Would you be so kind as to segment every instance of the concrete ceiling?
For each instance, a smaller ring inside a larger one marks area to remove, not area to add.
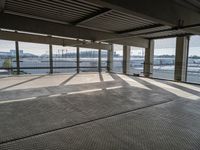
[[[200,14],[198,9],[200,5],[199,0],[135,0],[137,1],[129,0],[55,0],[0,0],[0,28],[3,28],[16,30],[32,32],[76,38],[86,39],[94,41],[99,41],[112,43],[115,42],[119,44],[126,44],[131,45],[141,43],[136,46],[148,47],[148,39],[178,36],[196,34],[200,34]]]

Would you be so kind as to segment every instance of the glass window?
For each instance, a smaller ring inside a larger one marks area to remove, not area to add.
[[[154,54],[153,73],[153,77],[156,78],[160,78],[165,79],[174,80],[174,75],[175,61],[176,43],[176,38],[170,38],[166,39],[163,39],[155,40]]]
[[[49,60],[49,45],[45,44],[40,44],[23,42],[19,42],[19,47],[20,65],[20,70],[21,74],[45,74],[49,73],[50,69],[49,70],[50,65]]]
[[[130,56],[130,61],[129,68],[128,70],[130,74],[136,74],[143,75],[144,66],[145,52],[145,48],[135,47],[131,47]]]
[[[15,45],[15,41],[0,40],[0,75],[7,75],[16,74],[16,69],[14,69],[16,66],[16,54]]]
[[[102,71],[107,71],[107,62],[108,54],[108,50],[101,50],[101,65]]]
[[[80,71],[86,72],[91,71],[98,71],[98,50],[96,49],[80,48]]]
[[[187,76],[187,82],[196,83],[200,84],[200,36],[191,36],[190,42],[189,45],[188,61]]]
[[[77,66],[77,51],[76,47],[69,47],[57,46],[53,45],[53,72],[56,73],[74,73],[78,70],[76,68]]]
[[[122,69],[123,65],[123,45],[114,44],[113,47],[113,72],[120,73],[124,72],[123,71]]]

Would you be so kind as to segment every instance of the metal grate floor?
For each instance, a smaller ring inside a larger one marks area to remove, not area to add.
[[[120,150],[128,150],[132,149],[139,150],[167,150],[171,149],[178,150],[186,150],[191,149],[196,150],[200,149],[200,101],[194,101],[178,97],[160,89],[152,85],[146,84],[151,90],[139,89],[123,84],[123,88],[71,95],[64,95],[56,97],[40,97],[35,100],[12,103],[0,104],[0,150],[30,150],[34,149],[39,150],[53,150],[57,149],[62,150],[85,150],[103,150],[107,149]],[[143,80],[142,84],[145,84]]]

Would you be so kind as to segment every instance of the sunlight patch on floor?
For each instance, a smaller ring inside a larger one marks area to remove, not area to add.
[[[75,77],[65,84],[66,85],[70,85],[83,84],[96,83],[100,82],[99,74],[97,73],[89,73],[91,74],[87,73],[80,73],[82,74],[77,74]]]
[[[40,76],[21,76],[23,77],[20,76],[18,77],[12,77],[4,78],[0,79],[0,89],[2,89],[13,85],[18,84],[22,82],[23,82],[36,78]]]
[[[58,86],[63,82],[72,76],[73,75],[69,75],[65,74],[67,75],[54,75],[50,76],[52,75],[45,76],[41,78],[25,83],[15,86],[12,87],[5,90],[5,91],[14,90],[35,88],[40,88],[47,87]]]
[[[189,84],[176,82],[168,81],[170,83],[184,87],[195,91],[200,92],[200,87],[199,87]]]
[[[86,93],[94,92],[98,91],[102,91],[102,89],[93,89],[89,90],[85,90],[81,91],[71,92],[67,93],[67,95],[77,94]]]
[[[146,78],[140,78],[140,79],[145,81],[149,83],[159,87],[165,90],[178,96],[181,97],[193,100],[197,100],[200,99],[200,97],[196,95],[192,94],[177,88],[171,86],[157,81],[152,79]]]
[[[110,74],[108,73],[101,73],[102,75],[103,81],[107,82],[110,81],[114,81],[114,80]]]
[[[31,98],[18,99],[14,100],[10,100],[0,101],[0,104],[11,103],[16,102],[20,102],[24,101],[33,100],[37,98],[35,97],[29,97]]]
[[[135,80],[125,75],[117,74],[120,78],[129,84],[129,85],[133,87],[140,88],[148,90],[152,90],[151,89],[142,84]]]

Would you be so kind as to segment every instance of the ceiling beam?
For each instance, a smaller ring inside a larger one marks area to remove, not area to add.
[[[149,38],[149,40],[162,39],[169,38],[182,37],[186,36],[190,36],[193,35],[189,33],[186,33],[182,34],[176,34],[172,35],[162,36],[151,38]]]
[[[0,0],[0,12],[3,12],[5,7],[5,1],[7,0]]]
[[[103,9],[99,11],[98,11],[87,16],[82,18],[81,19],[74,22],[71,23],[77,26],[80,24],[85,23],[96,18],[106,14],[112,11],[111,9]]]
[[[2,13],[0,15],[0,28],[22,31],[37,33],[53,35],[75,38],[80,39],[84,39],[96,41],[103,39],[109,38],[120,37],[120,35],[99,31],[89,29],[75,26],[67,24],[63,24],[47,20],[43,20],[42,18],[30,18],[29,16],[25,17],[14,15]]]
[[[109,43],[116,44],[118,44],[130,46],[139,47],[148,48],[149,46],[149,41],[150,40],[141,38],[135,37],[131,37],[133,38],[123,39],[118,40],[120,39],[112,40],[110,40]]]
[[[66,24],[62,24],[48,21],[45,21],[38,18],[39,19],[25,17],[8,14],[2,13],[0,15],[0,28],[8,29],[13,30],[30,32],[43,34],[60,36],[65,37],[67,37],[79,39],[84,39],[94,41],[100,41],[106,39],[120,38],[122,39],[126,36],[113,33],[111,33],[84,28]],[[146,42],[147,42],[144,38],[143,43],[139,46],[142,47],[146,47]],[[120,43],[123,44],[123,41]],[[133,45],[132,45],[130,46],[135,46]]]
[[[200,23],[200,14],[192,10],[182,7],[184,6],[179,5],[172,0],[139,0],[135,1],[131,0],[126,0],[126,2],[118,0],[86,0],[97,4],[98,4],[104,7],[117,10],[128,14],[132,14],[137,16],[157,22],[161,24],[172,26],[178,26],[182,25],[185,26]]]
[[[15,41],[28,42],[34,43],[47,44],[58,45],[67,46],[71,46],[76,47],[78,44],[80,47],[87,48],[102,49],[109,50],[111,49],[111,45],[107,44],[97,43],[93,43],[75,40],[63,38],[60,38],[48,36],[35,35],[31,34],[19,33],[14,32],[0,31],[0,39],[7,40]]]
[[[99,31],[109,32],[111,32],[106,30],[100,29],[95,29],[92,27],[82,25],[78,24],[77,25],[72,23],[62,21],[51,19],[46,18],[42,17],[40,17],[28,14],[21,13],[8,10],[5,10],[4,13],[14,15],[25,17],[36,19],[43,20],[43,21],[47,21],[55,23],[63,24],[67,25],[66,24],[68,25],[81,27],[85,28]]]
[[[107,42],[119,40],[124,40],[124,39],[126,40],[131,39],[136,37],[140,37],[151,34],[166,32],[170,31],[174,31],[181,30],[186,32],[188,32],[184,34],[191,35],[195,35],[193,34],[199,35],[200,35],[200,30],[200,24],[193,24],[195,25],[191,25],[180,27],[171,27],[169,28],[156,31],[149,31],[141,33],[125,35],[123,38],[119,37],[120,38],[114,38],[101,40],[101,42],[105,42],[105,41]],[[195,29],[197,32],[194,32]],[[196,34],[198,33],[199,33],[199,34]]]
[[[137,28],[131,29],[130,29],[122,31],[116,32],[119,34],[127,34],[131,33],[134,34],[134,32],[139,33],[137,32],[142,33],[146,32],[146,30],[149,30],[154,29],[159,27],[163,27],[164,26],[160,24],[156,24],[156,25],[147,26],[145,27],[139,28],[135,29]]]

